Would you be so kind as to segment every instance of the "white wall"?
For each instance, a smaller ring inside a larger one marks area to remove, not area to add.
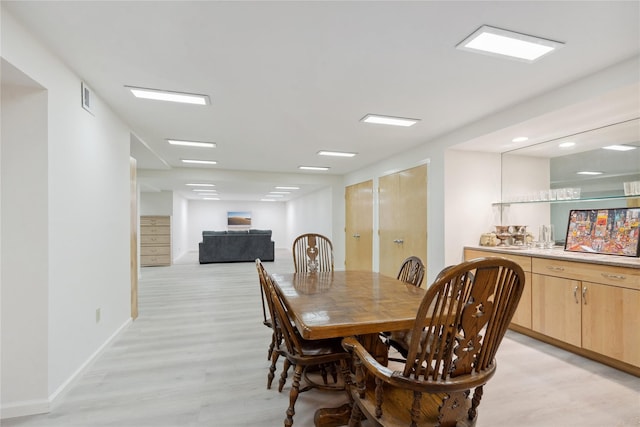
[[[188,200],[188,234],[187,238],[188,244],[187,251],[198,251],[198,243],[202,241],[202,231],[227,230],[227,211],[247,211],[251,212],[252,221],[251,228],[256,229],[272,229],[272,238],[276,248],[287,248],[286,229],[286,215],[284,202],[256,202]]]
[[[46,216],[48,235],[40,239],[29,239],[28,243],[35,246],[45,241],[49,263],[40,263],[37,257],[29,256],[30,274],[48,278],[48,341],[43,346],[48,347],[47,364],[47,379],[34,378],[33,390],[45,389],[49,402],[58,396],[115,334],[130,321],[129,178],[129,129],[101,100],[99,94],[94,94],[94,116],[82,109],[80,95],[81,79],[49,52],[16,22],[3,7],[1,17],[2,58],[47,90],[47,165],[46,188],[48,195],[48,208]],[[32,401],[40,401],[42,394],[16,396],[11,390],[21,389],[24,385],[3,379],[2,416],[7,417],[33,412]],[[14,361],[18,370],[27,369],[29,357]],[[30,312],[30,305],[18,300],[14,309]],[[33,199],[32,207],[38,209],[43,199]],[[96,323],[96,309],[101,309],[101,321]],[[4,229],[12,227],[5,219],[3,204]],[[9,325],[2,323],[2,336]],[[3,303],[14,304],[3,295]],[[22,185],[13,180],[10,185]]]
[[[46,412],[48,408],[48,304],[49,288],[48,267],[49,263],[48,242],[47,140],[47,92],[31,80],[30,87],[2,84],[1,95],[1,164],[2,186],[1,192],[2,209],[0,301],[1,329],[0,377],[3,412],[16,409],[31,412]],[[2,73],[20,73],[3,60]]]
[[[493,202],[500,200],[501,171],[500,154],[452,150],[445,150],[445,174],[446,190],[444,195],[445,201],[444,209],[446,213],[445,220],[445,232],[444,249],[446,265],[456,264],[463,261],[462,246],[478,245],[481,234],[492,231],[494,225],[499,224],[499,214],[492,206]]]
[[[334,267],[338,270],[343,270],[345,265],[345,183],[342,177],[333,176],[329,178],[329,185],[315,192],[300,197],[288,202],[286,207],[287,229],[286,248],[290,250],[296,237],[306,233],[316,233],[324,235],[332,241],[334,253]]]
[[[186,254],[189,250],[188,233],[189,220],[188,215],[188,200],[174,192],[173,199],[172,234],[172,258],[174,261]]]
[[[162,191],[158,192],[140,192],[139,214],[140,216],[151,215],[159,215],[172,216],[174,207],[173,192],[169,191]]]

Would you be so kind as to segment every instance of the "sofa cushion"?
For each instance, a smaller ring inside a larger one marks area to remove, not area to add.
[[[226,231],[203,231],[202,233],[203,237],[206,236],[214,236],[225,235],[226,233]]]
[[[249,234],[263,234],[270,235],[272,234],[272,230],[264,230],[254,229],[250,229],[249,232]]]

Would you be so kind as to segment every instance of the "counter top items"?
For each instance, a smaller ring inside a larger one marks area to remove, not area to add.
[[[595,253],[636,257],[640,255],[640,208],[620,208],[613,209],[570,210],[566,238],[565,250],[573,252]]]
[[[479,246],[492,246],[509,247],[514,246],[519,248],[523,248],[533,243],[533,235],[527,231],[527,225],[495,225],[496,232],[483,233],[480,238]]]

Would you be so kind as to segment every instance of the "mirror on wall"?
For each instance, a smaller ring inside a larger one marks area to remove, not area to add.
[[[640,118],[634,118],[547,141],[508,152],[502,153],[502,194],[501,215],[503,224],[523,223],[528,225],[535,238],[540,225],[552,224],[555,231],[554,239],[561,245],[564,240],[570,209],[599,209],[638,206],[640,195],[634,197],[635,191],[634,183],[640,187]]]

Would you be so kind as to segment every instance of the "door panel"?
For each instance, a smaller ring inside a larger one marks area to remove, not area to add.
[[[402,262],[406,257],[413,255],[418,256],[426,263],[427,249],[426,223],[427,206],[427,166],[423,165],[379,178],[379,225],[380,247],[380,273],[395,277]]]
[[[346,215],[345,227],[346,259],[345,266],[347,270],[357,270],[372,271],[372,265],[373,215],[373,182],[370,180],[361,183],[346,187],[345,197]]]

